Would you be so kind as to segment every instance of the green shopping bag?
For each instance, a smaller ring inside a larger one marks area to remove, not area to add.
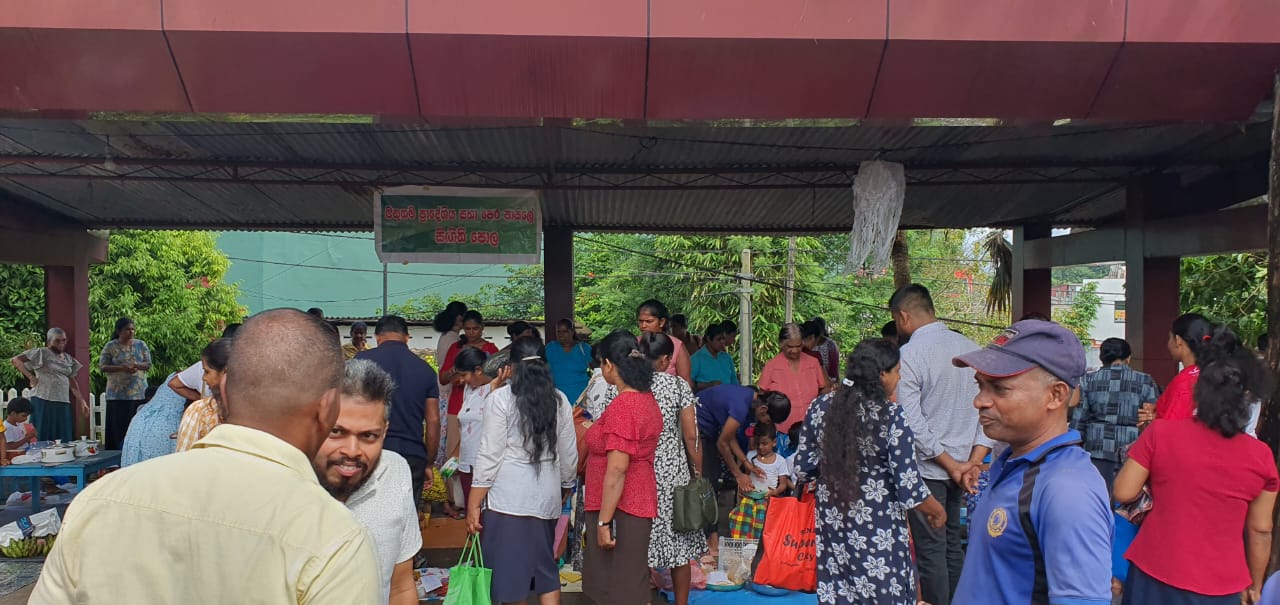
[[[492,570],[485,568],[478,534],[469,536],[457,565],[450,569],[448,587],[444,605],[491,605],[491,590]]]

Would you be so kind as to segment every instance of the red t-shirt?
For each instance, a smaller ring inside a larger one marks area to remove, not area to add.
[[[1156,418],[1173,420],[1192,418],[1197,407],[1194,401],[1193,392],[1200,373],[1198,366],[1193,365],[1185,368],[1175,376],[1161,396],[1156,400]]]
[[[600,511],[604,478],[607,467],[607,455],[609,451],[620,451],[631,455],[617,509],[640,518],[654,518],[657,513],[657,490],[654,466],[655,454],[663,424],[662,416],[655,399],[650,392],[623,392],[616,397],[601,416],[587,431],[585,439],[588,456],[585,475],[586,480],[585,511]]]
[[[1180,589],[1207,595],[1237,594],[1252,584],[1245,556],[1244,534],[1248,505],[1263,491],[1276,492],[1280,486],[1280,478],[1269,446],[1243,433],[1227,439],[1195,419],[1157,420],[1138,437],[1130,450],[1130,458],[1149,470],[1153,505],[1125,557],[1153,578]]]
[[[447,404],[447,414],[456,416],[461,410],[464,398],[464,389],[455,387],[451,389]],[[462,342],[458,341],[451,345],[446,354],[446,357],[440,370],[440,374],[453,369],[456,357],[464,345]],[[499,351],[496,346],[490,342],[486,342],[480,349],[491,356],[495,354]]]

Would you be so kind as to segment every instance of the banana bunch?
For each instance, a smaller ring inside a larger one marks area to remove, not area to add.
[[[13,558],[26,558],[47,555],[50,551],[54,543],[56,535],[38,538],[34,537],[29,537],[22,540],[11,540],[8,545],[0,548],[0,554],[6,557]]]

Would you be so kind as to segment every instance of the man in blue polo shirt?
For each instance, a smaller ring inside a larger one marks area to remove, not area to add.
[[[1081,343],[1071,331],[1054,322],[1027,320],[1013,324],[984,349],[954,357],[954,365],[975,369],[979,392],[974,403],[987,437],[1010,445],[992,464],[990,487],[982,494],[970,523],[968,553],[952,605],[1087,605],[1111,603],[1111,543],[1113,524],[1105,483],[1090,460],[1078,432],[1067,429],[1068,407],[1086,366]]]

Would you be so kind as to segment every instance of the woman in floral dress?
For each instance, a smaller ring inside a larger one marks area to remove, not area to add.
[[[911,556],[906,511],[918,507],[933,527],[942,527],[946,520],[945,510],[924,485],[915,462],[913,437],[891,395],[895,391],[899,376],[899,355],[896,347],[882,338],[860,342],[848,359],[842,388],[813,402],[801,431],[796,461],[799,482],[816,481],[816,516],[818,571],[817,597],[820,603],[848,605],[914,605],[917,601],[915,569]]]

